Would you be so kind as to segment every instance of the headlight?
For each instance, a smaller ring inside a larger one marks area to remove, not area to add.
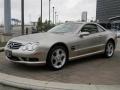
[[[36,50],[36,49],[39,45],[39,43],[29,43],[24,46],[22,48],[23,51],[27,50],[30,51]]]

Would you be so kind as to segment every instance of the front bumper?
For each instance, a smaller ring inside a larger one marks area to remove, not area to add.
[[[6,55],[6,60],[10,61],[10,62],[22,64],[31,65],[32,65],[45,64],[46,64],[46,61],[39,61],[35,62],[25,61],[15,61],[11,59],[9,59]]]
[[[6,58],[7,60],[15,63],[26,64],[31,64],[29,65],[34,64],[45,64],[46,63],[46,59],[47,55],[46,52],[42,51],[33,51],[35,52],[31,51],[27,51],[17,50],[12,50],[7,48],[7,50],[5,47],[5,52]],[[6,52],[9,51],[13,53],[9,56],[8,56]]]

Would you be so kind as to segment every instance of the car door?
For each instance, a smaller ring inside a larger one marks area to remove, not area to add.
[[[101,41],[100,38],[102,37],[99,33],[99,31],[96,24],[87,24],[85,25],[84,25],[80,32],[80,33],[83,32],[89,32],[90,34],[86,36],[80,37],[79,41],[78,42],[78,47],[77,54],[81,55],[88,54],[96,52],[100,50],[100,47],[99,46]]]
[[[81,32],[88,32],[91,34],[85,37],[80,39],[83,39],[83,41],[86,40],[87,44],[87,46],[82,46],[84,47],[79,46],[81,47],[79,48],[83,48],[83,52],[86,54],[87,54],[99,51],[99,47],[98,49],[100,43],[100,39],[101,35],[100,36],[98,28],[96,24],[86,24],[81,30]]]
[[[79,56],[84,55],[92,52],[89,50],[88,49],[88,48],[93,46],[91,41],[93,40],[93,36],[89,35],[85,36],[82,37],[78,35],[79,36],[76,36],[72,39],[74,39],[73,42],[72,41],[70,48],[71,46],[71,50],[70,55],[72,58],[81,57]]]

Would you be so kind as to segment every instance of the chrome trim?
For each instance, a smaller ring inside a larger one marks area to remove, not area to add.
[[[12,41],[8,43],[7,46],[9,49],[19,49],[22,45],[22,43],[14,42],[12,42]]]
[[[73,57],[70,57],[69,60],[71,60],[83,57],[90,56],[95,54],[102,53],[105,51],[103,50],[95,52],[82,55]]]
[[[73,51],[81,51],[87,49],[98,47],[103,46],[105,46],[105,44],[102,44],[98,45],[90,47],[79,49]]]

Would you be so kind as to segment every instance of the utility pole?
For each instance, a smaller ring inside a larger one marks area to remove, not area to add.
[[[57,12],[55,12],[55,25],[56,23]]]
[[[21,0],[21,23],[22,21],[21,25],[22,29],[21,34],[24,35],[24,0]]]
[[[50,23],[50,10],[51,4],[51,0],[49,0],[49,25]]]
[[[58,22],[58,15],[56,15],[56,25]]]
[[[7,34],[11,34],[11,0],[3,0],[4,2],[4,33]]]
[[[53,7],[53,25],[54,23],[54,19],[55,17],[54,16],[55,12],[54,11],[55,7]]]
[[[41,1],[41,23],[42,21],[42,17],[43,19],[42,14],[42,0]]]

